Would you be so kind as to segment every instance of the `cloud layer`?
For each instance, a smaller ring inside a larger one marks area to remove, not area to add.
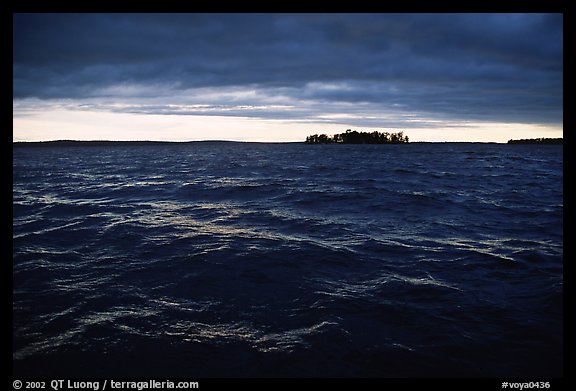
[[[415,124],[438,121],[486,121],[555,124],[562,124],[563,64],[563,17],[558,14],[198,14],[15,14],[14,18],[13,95],[16,106],[23,108],[27,102],[56,102],[74,109],[171,115],[227,115],[274,119],[329,121],[344,117],[355,119],[361,124],[381,123],[385,119]]]

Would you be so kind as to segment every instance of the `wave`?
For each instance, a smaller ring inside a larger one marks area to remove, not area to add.
[[[440,376],[562,376],[563,218],[562,148],[513,148],[502,145],[408,145],[401,149],[342,145],[342,151],[296,144],[209,144],[95,148],[88,155],[75,148],[14,149],[13,175],[13,375],[54,376],[74,373],[80,376],[308,376],[389,377]]]

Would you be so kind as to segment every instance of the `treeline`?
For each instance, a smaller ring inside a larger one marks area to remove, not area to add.
[[[394,133],[373,131],[374,132],[359,132],[348,129],[346,132],[329,136],[325,134],[316,134],[308,136],[305,142],[311,144],[325,144],[332,143],[355,144],[391,144],[408,143],[409,139],[408,136],[404,136],[403,132]]]
[[[508,141],[508,144],[563,144],[563,138],[536,138],[532,139],[522,139],[514,140],[512,139]]]

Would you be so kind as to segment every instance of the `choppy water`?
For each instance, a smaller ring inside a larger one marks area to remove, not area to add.
[[[14,376],[183,376],[188,377],[337,376],[417,377],[442,376],[562,376],[563,359],[563,146],[468,144],[351,145],[193,143],[142,146],[14,147],[13,152],[13,368]]]

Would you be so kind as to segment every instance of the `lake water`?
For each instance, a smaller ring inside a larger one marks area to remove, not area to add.
[[[413,143],[405,145],[314,145],[205,142],[144,145],[13,147],[13,376],[316,377],[556,377],[563,376],[563,146],[458,143]]]

